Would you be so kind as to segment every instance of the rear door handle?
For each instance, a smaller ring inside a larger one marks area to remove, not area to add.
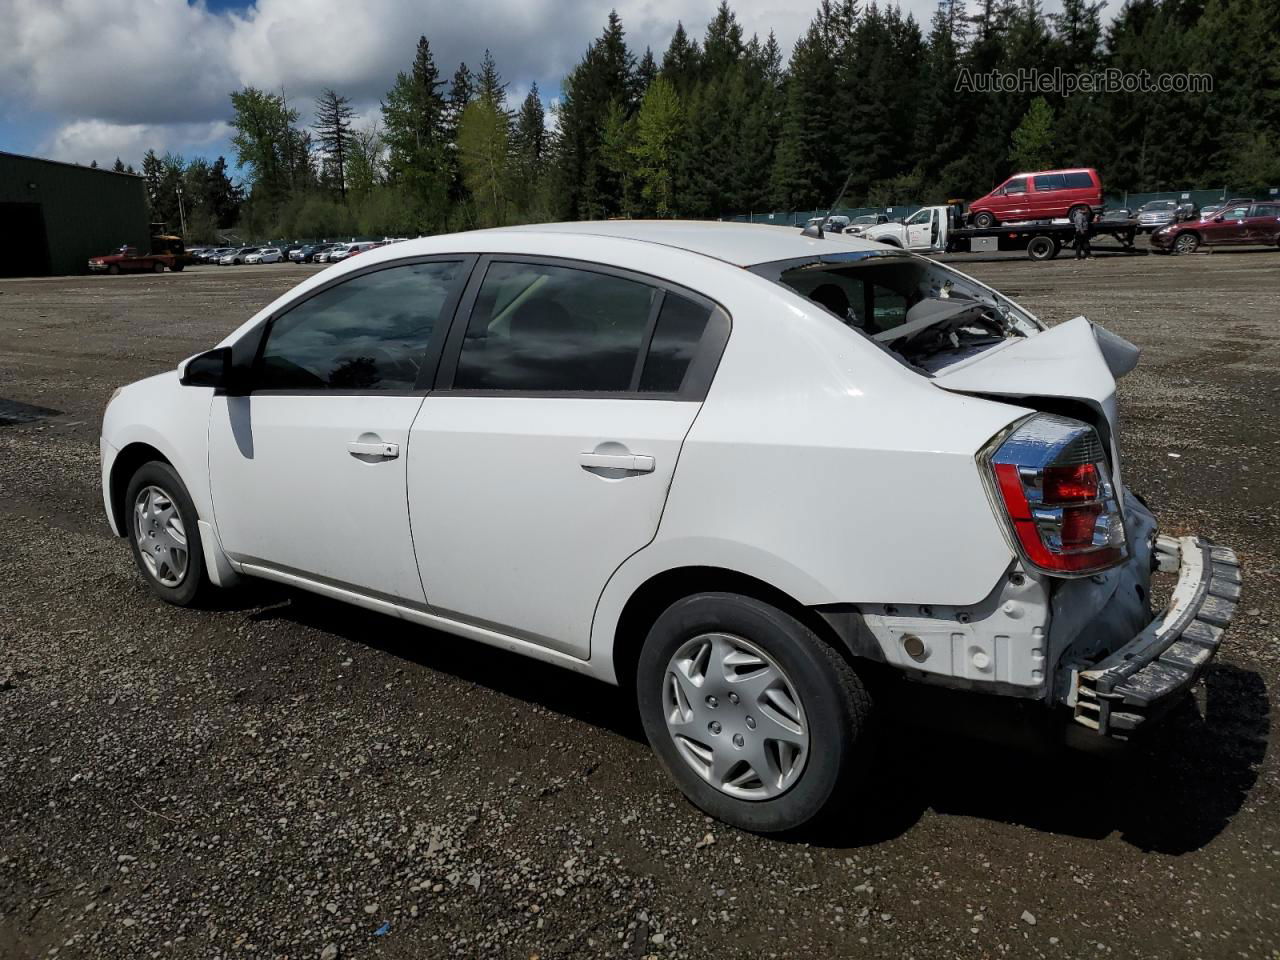
[[[347,443],[347,451],[354,456],[369,456],[387,459],[393,459],[399,457],[399,447],[396,443],[351,441]]]
[[[627,454],[623,455],[600,454],[583,452],[580,456],[580,464],[587,469],[599,468],[606,469],[619,469],[639,473],[653,472],[655,468],[655,461],[652,456]]]

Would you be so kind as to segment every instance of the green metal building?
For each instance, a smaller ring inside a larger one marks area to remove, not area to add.
[[[150,236],[144,182],[140,176],[0,152],[0,277],[78,274],[87,272],[88,258],[113,251],[126,244],[148,251]]]

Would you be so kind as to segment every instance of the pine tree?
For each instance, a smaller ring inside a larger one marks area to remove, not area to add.
[[[413,205],[418,229],[437,229],[445,225],[454,173],[448,145],[453,137],[445,101],[440,91],[443,85],[427,39],[424,35],[418,42],[413,63],[409,71],[400,73],[382,105],[383,137],[388,149],[387,167],[392,179],[403,186]]]
[[[647,47],[636,69],[635,80],[635,86],[642,100],[649,87],[658,74],[658,68],[654,57],[651,48]]]
[[[690,40],[682,23],[678,21],[673,37],[662,59],[661,72],[673,85],[679,95],[684,96],[692,88],[699,78],[701,62],[701,53],[697,41]]]
[[[488,96],[481,95],[464,110],[460,126],[457,147],[465,184],[474,199],[477,210],[477,222],[483,226],[497,226],[507,222],[507,200],[506,191],[509,180],[508,162],[510,149],[507,118]]]
[[[508,84],[503,81],[490,51],[485,49],[480,71],[476,85],[477,96],[488,101],[504,116],[508,116],[506,90]]]
[[[1010,161],[1013,168],[1022,171],[1042,170],[1054,166],[1054,117],[1052,109],[1044,97],[1036,97],[1031,103],[1021,122],[1012,135]]]
[[[831,130],[836,129],[833,113],[835,70],[829,37],[816,20],[797,42],[790,61],[781,129],[772,176],[772,194],[776,205],[787,210],[813,209],[828,202]]]
[[[683,123],[679,97],[673,84],[664,77],[657,77],[649,87],[636,118],[635,141],[630,150],[641,186],[641,194],[649,209],[659,217],[668,217],[676,212],[675,189],[679,142]]]
[[[528,213],[539,190],[543,176],[548,140],[545,125],[545,111],[535,82],[521,105],[513,123],[511,136],[512,170],[514,181],[513,194],[522,199],[519,205],[523,213]]]
[[[114,172],[122,173],[125,172],[125,166],[118,155],[115,160],[112,168]]]
[[[350,152],[351,122],[355,114],[348,97],[338,95],[333,89],[326,88],[316,102],[314,128],[319,136],[319,144],[330,180],[337,187],[342,198],[346,198],[346,165]]]

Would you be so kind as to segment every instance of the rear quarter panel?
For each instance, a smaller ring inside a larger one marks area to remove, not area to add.
[[[806,605],[865,602],[966,605],[984,599],[1015,556],[987,497],[975,455],[995,434],[1027,411],[1019,407],[945,393],[821,310],[778,286],[752,276],[748,293],[731,306],[727,293],[717,297],[730,309],[734,328],[711,391],[684,444],[656,538],[619,568],[602,596],[592,633],[592,657],[609,656],[618,616],[630,595],[651,576],[681,566],[713,566],[761,579]]]

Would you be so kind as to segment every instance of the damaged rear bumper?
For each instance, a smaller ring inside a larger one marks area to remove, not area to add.
[[[1217,651],[1241,593],[1241,577],[1235,552],[1195,537],[1176,538],[1161,536],[1155,542],[1155,558],[1160,570],[1178,573],[1178,580],[1167,611],[1112,654],[1076,672],[1069,702],[1074,709],[1074,720],[1106,736],[1121,740],[1190,689]]]

